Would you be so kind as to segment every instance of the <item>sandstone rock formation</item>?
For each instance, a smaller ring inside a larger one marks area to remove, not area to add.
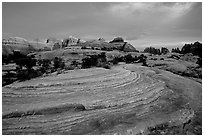
[[[8,56],[9,54],[13,54],[13,51],[18,50],[16,51],[20,51],[23,54],[27,54],[34,51],[38,51],[49,50],[47,49],[51,50],[51,47],[45,43],[33,41],[27,41],[26,39],[18,37],[7,37],[9,38],[4,38],[2,41],[2,46],[3,48],[2,53],[4,56]]]
[[[71,36],[67,37],[69,38],[63,40],[62,45],[62,47],[72,46],[77,44],[80,43],[84,43],[85,41],[75,37]]]
[[[112,41],[108,42],[114,45],[114,49],[115,48],[122,51],[129,52],[139,52],[129,43],[123,41],[125,40],[121,37],[116,37],[116,39],[115,37]]]
[[[94,68],[67,72],[67,73],[38,78],[22,82],[13,83],[2,88],[2,133],[5,134],[87,134],[147,134],[146,130],[159,124],[167,123],[173,127],[187,123],[189,120],[193,121],[200,113],[202,101],[201,97],[202,91],[202,85],[191,80],[173,74],[169,72],[152,70],[148,68],[132,64],[127,64],[114,67],[109,70],[101,68]],[[196,129],[200,130],[198,126],[192,125],[192,128],[196,127]],[[188,130],[193,133],[195,130]]]

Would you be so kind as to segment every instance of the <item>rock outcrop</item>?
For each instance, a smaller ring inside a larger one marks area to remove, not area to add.
[[[195,134],[199,134],[198,130],[202,131],[197,123],[203,121],[197,118],[198,121],[194,121],[196,116],[202,112],[202,85],[189,79],[178,76],[169,72],[157,70],[154,71],[149,68],[133,64],[125,64],[114,67],[109,70],[101,68],[93,68],[66,72],[63,74],[46,76],[26,81],[13,83],[2,88],[2,134],[68,134],[98,134],[139,134],[146,129],[151,129],[155,130],[155,128],[148,128],[164,123],[168,123],[168,126],[180,126],[182,130],[182,126],[190,120],[193,122],[183,128],[192,128],[189,131]],[[158,128],[160,132],[166,130]],[[169,128],[170,132],[174,130]],[[146,131],[144,134],[148,134]]]
[[[102,38],[100,38],[97,40],[86,41],[85,43],[79,44],[80,46],[88,48],[98,48],[102,50],[106,50],[108,51],[112,50],[116,50],[128,52],[137,52],[137,50],[130,44],[126,42],[124,42],[123,38],[117,37],[119,38],[116,38],[112,41],[111,42],[107,42]]]
[[[69,38],[64,39],[62,43],[62,47],[66,47],[75,45],[79,43],[84,43],[85,41],[75,37],[71,36],[67,37]]]
[[[123,38],[122,37],[118,37],[116,38],[115,38],[111,41],[109,43],[113,44],[114,48],[122,51],[129,52],[139,52],[129,43],[125,42]]]
[[[117,37],[115,38],[111,41],[110,42],[110,43],[121,42],[123,43],[124,41],[125,40],[121,37]]]
[[[31,52],[36,51],[51,50],[51,47],[47,44],[42,42],[34,41],[27,41],[26,39],[18,37],[7,37],[9,38],[4,38],[2,41],[2,55],[7,56],[10,54],[13,54],[13,51],[19,51],[23,54],[27,54]]]

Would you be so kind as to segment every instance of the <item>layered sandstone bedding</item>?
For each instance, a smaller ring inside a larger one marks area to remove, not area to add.
[[[199,122],[201,119],[201,107],[202,89],[201,84],[196,82],[165,71],[157,70],[131,64],[125,64],[112,67],[111,69],[95,68],[67,71],[61,74],[55,74],[26,81],[13,83],[2,88],[2,129],[3,134],[153,134],[154,128],[155,127],[162,124],[166,125],[173,130],[178,130],[177,132],[172,131],[172,134],[181,133],[187,133],[183,130],[188,130],[188,134],[198,134],[201,130],[201,126]],[[168,129],[164,134],[171,134]],[[188,127],[185,127],[186,123]],[[162,128],[169,129],[164,127]]]

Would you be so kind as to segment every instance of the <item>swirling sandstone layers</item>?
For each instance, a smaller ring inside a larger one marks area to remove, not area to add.
[[[70,71],[63,74],[49,76],[12,84],[4,87],[2,91],[3,101],[3,127],[3,134],[113,134],[117,133],[126,134],[129,128],[137,126],[137,130],[135,133],[150,124],[155,124],[174,119],[172,114],[182,112],[184,110],[179,107],[173,111],[175,100],[178,96],[171,90],[167,88],[164,81],[152,77],[150,76],[156,73],[146,68],[134,65],[122,65],[120,66],[114,67],[110,70],[99,68],[94,68],[83,70]],[[180,105],[186,104],[182,102]],[[153,123],[151,120],[154,118]]]

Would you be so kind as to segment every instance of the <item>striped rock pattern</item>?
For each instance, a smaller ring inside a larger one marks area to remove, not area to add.
[[[173,91],[165,87],[165,82],[152,77],[150,76],[156,73],[144,67],[133,65],[122,65],[111,68],[110,70],[101,68],[93,68],[81,70],[69,71],[62,74],[48,76],[11,84],[2,88],[2,108],[3,114],[2,121],[3,125],[2,128],[3,134],[118,134],[129,134],[130,127],[138,126],[137,130],[140,131],[142,127],[144,127],[153,122],[146,120],[144,125],[143,120],[151,115],[152,117],[159,118],[155,115],[160,112],[164,118],[156,121],[159,121],[171,119],[170,115],[165,113],[165,109],[164,108],[171,104],[173,99],[168,101],[161,99],[167,96],[172,95]]]

